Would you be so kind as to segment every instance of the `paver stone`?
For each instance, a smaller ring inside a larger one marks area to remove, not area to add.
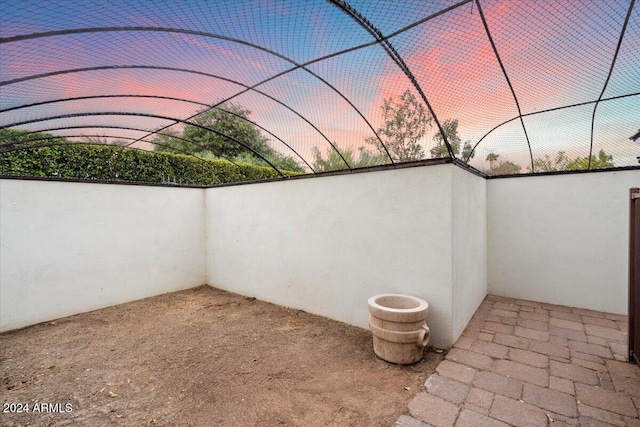
[[[432,395],[425,393],[418,393],[409,404],[409,410],[412,416],[417,419],[437,427],[451,427],[453,426],[459,411],[458,407],[452,403]]]

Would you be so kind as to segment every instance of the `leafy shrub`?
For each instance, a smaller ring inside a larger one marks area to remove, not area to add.
[[[279,174],[271,168],[244,164],[235,165],[227,160],[198,159],[190,156],[175,154],[152,152],[109,145],[100,146],[96,145],[70,144],[66,145],[34,146],[19,150],[0,153],[0,176],[24,176],[116,181],[127,181],[149,183],[168,183],[182,185],[208,186],[218,184],[280,178]],[[294,175],[298,172],[282,171],[286,175]]]

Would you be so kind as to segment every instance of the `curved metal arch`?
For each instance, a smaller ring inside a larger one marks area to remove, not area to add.
[[[26,124],[52,120],[77,117],[98,116],[133,116],[155,118],[179,122],[188,125],[194,126],[219,135],[229,140],[241,145],[263,160],[277,172],[282,178],[287,178],[280,170],[261,154],[251,147],[244,143],[230,136],[211,128],[184,120],[166,116],[145,113],[125,112],[95,112],[93,113],[72,113],[49,117],[41,119],[33,119],[20,122],[14,123],[0,127],[0,129],[9,127],[20,126]]]
[[[26,131],[20,135],[27,135],[60,130],[79,129],[88,129],[95,128],[131,130],[145,132],[149,130],[130,127],[107,125],[83,125],[81,126],[71,126],[51,128],[42,129],[34,131]],[[168,136],[194,145],[203,149],[213,151],[211,148],[181,137],[166,133],[158,133],[161,135]],[[190,156],[191,156],[200,158],[196,155],[180,149],[176,149],[165,144],[145,140],[142,142],[150,143],[154,145],[166,147]],[[236,166],[240,166],[236,162],[220,153],[214,153],[219,157],[230,162]],[[0,144],[3,139],[7,139],[11,138],[11,134],[4,136],[0,136]],[[136,138],[114,136],[112,137],[131,140]],[[67,136],[62,136],[52,135],[51,138],[64,138]],[[128,146],[127,148],[136,148]]]
[[[220,107],[213,107],[209,104],[193,100],[166,96],[152,95],[113,94],[111,95],[96,95],[64,98],[53,100],[43,101],[0,110],[0,113],[8,112],[31,107],[63,102],[81,100],[109,98],[141,98],[160,99],[178,101],[217,109],[225,112],[254,125],[270,135],[279,141],[292,151],[298,158],[309,167],[311,171],[315,173],[315,171],[307,161],[291,146],[279,137],[258,123],[238,114]],[[220,157],[227,158],[219,154]],[[183,141],[189,141],[185,139]]]
[[[428,108],[442,136],[449,155],[452,159],[456,159],[455,155],[447,136],[431,105],[418,82],[408,66],[387,37],[364,16],[344,0],[326,0],[330,3],[337,7],[369,33],[385,51],[410,81]]]
[[[186,103],[190,103],[202,106],[209,106],[209,104],[197,101],[181,98],[157,95],[144,95],[122,94],[112,94],[110,95],[93,95],[73,97],[64,98],[60,98],[52,100],[43,101],[27,104],[20,105],[15,107],[0,109],[0,113],[8,112],[22,109],[51,104],[70,101],[95,99],[110,98],[142,98],[159,99],[184,102]]]
[[[391,162],[395,162],[380,137],[371,124],[357,107],[343,94],[336,88],[321,77],[306,67],[307,64],[301,64],[284,55],[259,45],[239,39],[227,36],[207,32],[166,27],[150,27],[134,26],[132,27],[99,27],[61,30],[28,34],[4,38],[0,38],[0,44],[32,39],[74,34],[105,32],[162,32],[193,35],[218,39],[237,43],[254,48],[277,57],[294,65],[295,67],[278,74],[253,86],[254,88],[267,82],[276,77],[293,71],[299,68],[305,71],[321,81],[348,103],[364,121],[371,130],[387,153]],[[338,153],[349,169],[351,168],[337,148],[333,147]],[[311,60],[309,63],[316,62]]]
[[[523,114],[522,117],[526,117],[544,113],[559,110],[580,106],[597,103],[599,101],[590,101],[578,103],[573,104],[564,106],[547,109],[529,113]],[[501,123],[495,126],[481,137],[478,141],[473,147],[470,153],[464,161],[467,162],[471,158],[477,147],[485,138],[495,130],[504,125],[518,118],[518,115]],[[640,95],[640,92],[622,95],[601,99],[600,102],[604,102],[628,97]]]
[[[634,6],[635,0],[631,0],[627,13],[618,41],[608,74],[599,97],[594,106],[591,122],[590,149],[589,152],[588,169],[590,171],[593,152],[593,140],[596,112],[600,101],[605,92],[614,69],[620,48],[626,31],[627,25],[631,15]]]
[[[480,0],[475,0],[478,10],[478,12],[486,32],[488,39],[508,85],[510,89],[517,108],[518,114],[525,137],[529,149],[531,164],[531,171],[534,172],[534,163],[531,145],[527,133],[518,99],[498,52],[489,29],[488,25],[480,4]]]
[[[9,80],[0,81],[0,87],[26,81],[49,77],[66,74],[71,74],[81,72],[124,69],[145,69],[181,72],[193,74],[214,78],[238,85],[249,89],[249,86],[232,79],[205,72],[194,70],[172,67],[145,65],[111,65],[109,66],[103,66],[85,67],[55,71],[51,72],[37,74]]]
[[[94,71],[120,69],[145,69],[180,72],[195,74],[218,79],[232,83],[246,88],[242,93],[249,91],[253,91],[262,95],[284,107],[299,117],[314,129],[317,133],[321,135],[339,155],[343,159],[349,170],[351,170],[351,168],[337,148],[322,131],[309,120],[291,107],[274,97],[254,87],[258,85],[248,86],[238,81],[228,78],[200,71],[170,67],[134,65],[119,65],[117,66],[104,66],[90,67],[71,69],[39,74],[11,80],[0,82],[0,86],[8,85],[24,81],[48,77],[55,75],[69,74],[73,73]],[[182,121],[192,119],[203,112],[200,112],[185,119],[170,119],[175,121],[174,125]],[[226,99],[210,107],[210,109],[216,108],[233,98],[236,96]],[[172,125],[169,125],[159,130],[163,130]],[[155,132],[153,132],[143,138],[150,136]]]
[[[451,11],[474,1],[475,0],[462,0],[457,3],[453,4],[452,5],[441,9],[436,12],[417,21],[411,23],[402,28],[395,31],[391,33],[384,37],[384,39],[389,39],[420,25],[429,20],[447,13]]]
[[[182,34],[193,35],[214,38],[237,43],[254,48],[277,57],[297,66],[298,65],[294,60],[284,55],[259,45],[244,40],[218,34],[201,31],[167,27],[133,26],[96,27],[80,28],[31,33],[8,37],[0,38],[0,44],[15,42],[34,39],[76,34],[91,33],[116,32],[160,32]]]
[[[465,162],[468,162],[468,159],[472,157],[472,156],[475,152],[476,147],[491,133],[495,130],[504,125],[518,118],[518,116],[516,116],[497,125],[483,135],[473,147],[470,153],[465,160]]]

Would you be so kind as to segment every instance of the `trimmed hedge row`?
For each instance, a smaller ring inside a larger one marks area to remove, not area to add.
[[[0,176],[31,176],[116,181],[128,181],[148,183],[206,186],[218,184],[279,178],[279,174],[271,168],[244,164],[237,166],[225,160],[202,160],[189,156],[164,153],[158,153],[107,145],[103,146],[74,144],[70,145],[57,145],[19,150],[0,154]],[[298,173],[286,171],[285,175],[293,175]]]

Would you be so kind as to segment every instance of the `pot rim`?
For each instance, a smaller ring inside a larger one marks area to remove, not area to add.
[[[404,294],[379,294],[381,295],[376,295],[369,298],[368,303],[370,307],[384,312],[401,313],[416,313],[424,311],[428,309],[428,303],[424,300],[420,298]],[[405,309],[388,307],[378,304],[376,301],[381,298],[385,298],[386,297],[393,297],[405,299],[408,299],[418,304],[418,307],[409,308]]]

